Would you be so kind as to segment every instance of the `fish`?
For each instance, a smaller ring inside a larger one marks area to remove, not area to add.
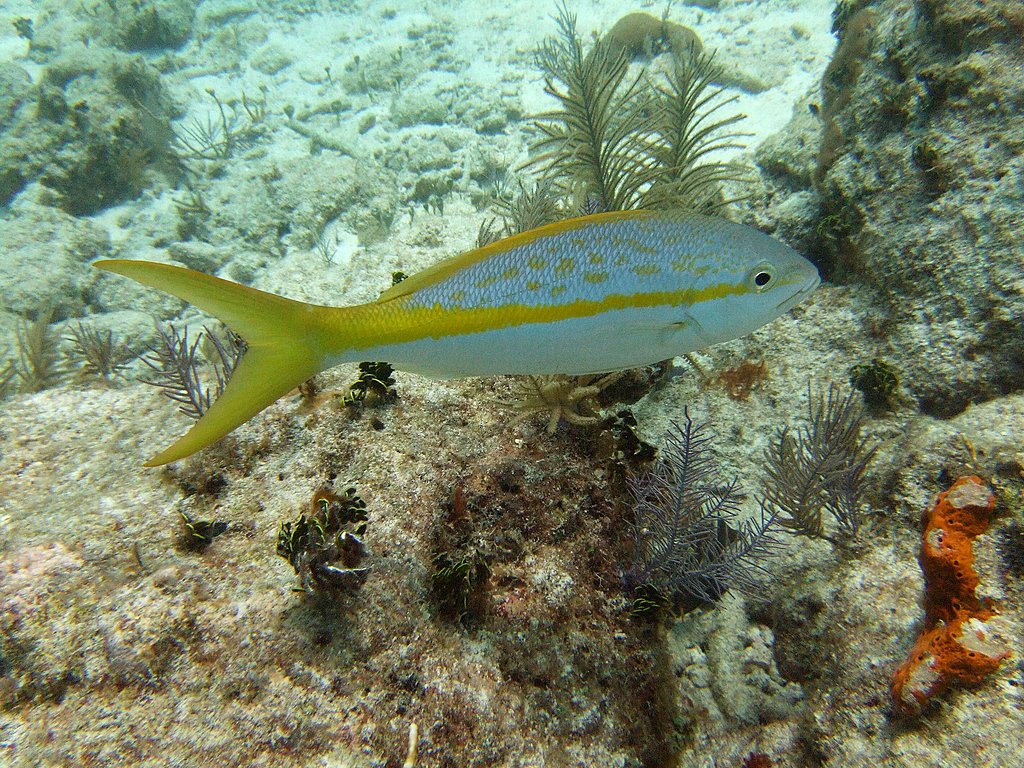
[[[245,341],[247,348],[222,393],[185,435],[144,463],[151,468],[182,459],[214,443],[319,372],[350,361],[387,360],[394,368],[439,379],[514,374],[594,374],[648,365],[745,335],[773,320],[809,296],[820,283],[815,265],[786,245],[749,226],[692,212],[634,210],[591,214],[543,226],[450,258],[411,276],[382,293],[375,302],[346,307],[306,304],[175,265],[128,259],[99,260],[93,266],[172,294],[221,320]]]

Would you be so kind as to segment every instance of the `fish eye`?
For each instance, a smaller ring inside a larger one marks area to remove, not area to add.
[[[748,282],[757,292],[761,292],[773,286],[776,281],[775,272],[774,268],[769,263],[761,263],[754,267],[748,275]]]

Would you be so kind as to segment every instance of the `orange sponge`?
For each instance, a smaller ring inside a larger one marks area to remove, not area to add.
[[[975,475],[958,478],[949,490],[941,494],[925,515],[925,530],[919,560],[925,576],[925,625],[907,660],[895,673],[892,688],[893,705],[903,714],[916,714],[930,698],[942,692],[954,683],[975,684],[995,669],[1010,652],[993,637],[991,621],[998,613],[988,601],[977,597],[978,575],[974,568],[973,539],[987,528],[995,500],[987,485]]]

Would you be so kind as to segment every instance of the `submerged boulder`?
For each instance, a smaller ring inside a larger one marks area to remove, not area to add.
[[[823,81],[821,112],[823,136],[815,177],[823,214],[817,229],[824,268],[835,280],[868,286],[882,316],[875,328],[880,351],[901,361],[903,379],[925,412],[944,418],[957,414],[969,404],[1024,387],[1024,255],[1020,212],[1024,203],[1024,127],[1019,118],[1024,105],[1024,84],[1019,75],[1024,52],[1024,10],[1015,0],[992,0],[983,5],[959,0],[885,0],[866,8],[863,2],[843,3],[836,17],[840,43]]]

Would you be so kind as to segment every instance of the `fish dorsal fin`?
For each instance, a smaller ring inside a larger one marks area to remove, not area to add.
[[[652,215],[652,211],[638,210],[608,212],[567,219],[508,237],[437,263],[405,279],[381,293],[376,302],[384,303],[413,293],[425,287],[435,284],[472,265],[485,260],[493,255],[506,252],[525,245],[537,239],[558,234],[576,229],[588,224],[603,221],[639,218]]]

